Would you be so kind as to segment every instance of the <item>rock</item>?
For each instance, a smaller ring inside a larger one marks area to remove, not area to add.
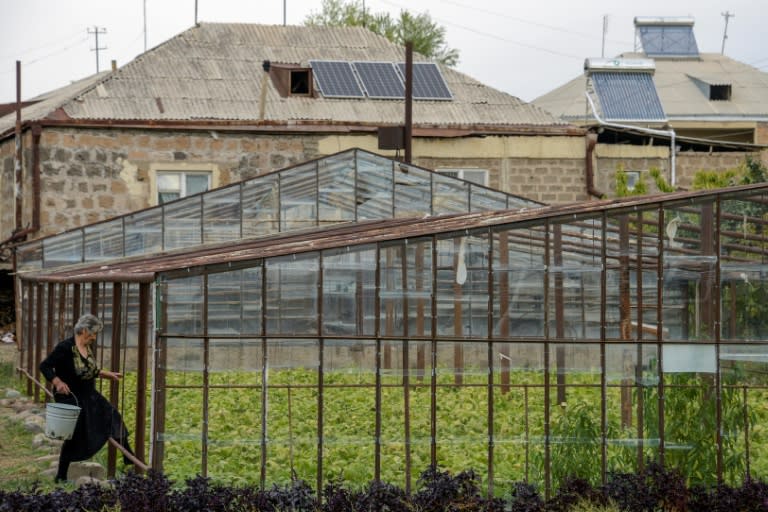
[[[58,460],[59,456],[58,454],[47,454],[49,455],[44,455],[36,458],[35,460],[38,461],[42,462],[47,461],[52,461],[56,463],[54,464],[58,464]]]
[[[48,469],[41,471],[40,474],[41,477],[47,477],[53,479],[55,476],[57,471],[58,465],[58,464],[54,467],[52,467]]]
[[[32,444],[34,447],[38,448],[49,445],[49,438],[43,433],[38,433],[33,437]]]
[[[21,397],[21,393],[19,391],[12,389],[7,389],[5,393],[5,397],[8,398],[19,398]]]
[[[102,480],[88,476],[81,476],[75,480],[75,487],[79,488],[88,485],[92,485],[107,486],[112,485],[108,481]]]
[[[25,429],[31,432],[36,433],[40,433],[44,431],[45,424],[45,420],[39,416],[35,415],[29,415],[25,420],[24,425]]]
[[[68,471],[68,479],[75,481],[81,477],[85,476],[101,480],[106,479],[106,471],[104,467],[97,463],[93,462],[72,462]]]

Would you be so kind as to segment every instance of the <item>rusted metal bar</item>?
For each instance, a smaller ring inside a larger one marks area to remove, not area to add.
[[[552,227],[549,219],[545,219],[545,231],[544,260],[546,263],[546,269],[544,273],[544,352],[543,356],[544,360],[544,468],[545,490],[545,499],[549,499],[552,490],[551,473],[551,452],[550,429],[550,409],[551,405],[550,390],[550,347],[549,318],[549,300],[550,260],[550,232]]]
[[[510,323],[509,276],[509,232],[506,228],[498,232],[499,240],[499,264],[501,268],[493,274],[498,276],[499,284],[499,330],[500,337],[505,339],[509,337],[511,328]],[[509,392],[510,386],[510,358],[509,345],[505,342],[500,349],[501,392],[505,393]],[[489,333],[492,332],[489,328]]]
[[[319,281],[316,290],[316,301],[318,306],[317,329],[317,333],[319,341],[318,354],[319,358],[317,382],[317,389],[318,393],[317,402],[317,471],[316,492],[318,497],[322,496],[323,484],[323,465],[324,443],[324,404],[325,393],[324,382],[324,362],[325,342],[322,336],[323,300],[323,285],[322,287],[324,272],[323,267],[322,252],[319,257],[318,279]]]
[[[565,333],[564,294],[563,259],[562,226],[560,223],[554,223],[552,227],[554,251],[552,264],[557,268],[554,278],[554,294],[556,339],[563,340]],[[565,349],[561,346],[556,346],[557,390],[557,401],[560,405],[566,402],[566,382],[565,359]]]
[[[22,163],[23,159],[22,142],[22,117],[21,112],[22,108],[21,95],[21,61],[16,60],[16,109],[15,130],[14,134],[15,138],[14,170],[15,174],[15,230],[20,231],[23,227],[23,193],[24,189],[23,182],[23,168]]]
[[[716,408],[716,426],[715,430],[716,442],[716,468],[718,484],[722,484],[724,466],[723,455],[722,394],[721,363],[720,357],[721,347],[721,320],[720,316],[721,306],[721,266],[720,235],[719,228],[722,221],[722,204],[720,196],[716,196],[714,205],[708,203],[702,212],[703,226],[709,221],[711,225],[707,228],[712,230],[711,236],[712,244],[711,251],[718,260],[715,266],[715,275],[711,278],[712,300],[707,302],[712,303],[712,334],[715,344],[715,361],[716,365],[715,378]],[[704,245],[706,237],[702,233],[702,245]]]
[[[438,289],[437,284],[437,263],[438,259],[437,242],[437,236],[432,235],[432,243],[432,302],[432,322],[430,348],[430,368],[431,372],[430,385],[430,463],[433,467],[437,467],[437,406],[436,402],[437,392],[437,302],[436,298]],[[410,490],[410,479],[407,486]]]
[[[378,484],[381,480],[381,452],[382,442],[381,438],[382,432],[382,380],[381,376],[382,362],[382,342],[380,337],[381,319],[381,301],[379,293],[375,293],[374,300],[374,309],[376,313],[374,317],[374,330],[376,337],[375,372],[375,442],[374,465],[374,481]],[[381,254],[381,249],[377,244],[376,248],[375,289],[380,291],[381,287],[381,274],[380,270]]]
[[[663,320],[664,264],[664,245],[665,221],[664,223],[665,214],[663,204],[659,204],[656,232],[657,240],[657,301],[656,305],[657,327],[656,337],[657,345],[658,369],[658,398],[657,402],[658,412],[659,454],[659,463],[664,467],[665,459],[665,391],[663,367]]]
[[[30,366],[30,371],[34,371],[37,376],[39,373],[39,365],[42,360],[43,340],[43,285],[36,285],[36,298],[35,302],[36,308],[36,331],[34,341],[34,360]],[[37,391],[34,394],[34,402],[40,402],[40,396]]]
[[[486,327],[488,335],[487,349],[488,369],[487,397],[488,403],[487,417],[488,439],[487,464],[488,478],[488,487],[487,492],[488,496],[493,496],[494,482],[494,435],[495,431],[494,426],[494,355],[493,328],[494,289],[493,254],[493,238],[491,230],[488,237],[488,247],[487,260],[489,263],[487,275],[487,288],[488,300],[487,323]]]
[[[122,283],[113,283],[112,292],[111,346],[110,357],[110,371],[115,372],[120,372],[121,333],[122,323],[123,288]],[[109,385],[109,401],[117,410],[119,402],[119,383],[114,380],[110,380]],[[108,451],[108,465],[107,472],[110,477],[114,476],[116,471],[116,451],[111,447]]]
[[[608,424],[607,405],[607,379],[606,356],[606,329],[607,313],[606,309],[607,297],[607,235],[606,231],[607,223],[607,216],[604,211],[601,217],[601,269],[600,286],[601,290],[600,299],[600,364],[601,372],[600,376],[601,392],[601,474],[602,484],[606,485],[607,469],[607,460],[608,456],[607,449]]]
[[[266,323],[267,325],[266,307],[262,306],[261,311],[260,333],[261,337],[262,355],[261,378],[262,389],[261,390],[261,415],[260,455],[261,453],[260,470],[260,487],[263,491],[266,487],[267,437],[267,415],[269,384],[268,379],[268,346],[266,336]],[[260,261],[261,277],[261,301],[262,305],[266,304],[267,291],[266,260]]]
[[[410,349],[408,340],[409,326],[409,318],[407,292],[408,277],[407,272],[408,267],[407,262],[407,251],[405,245],[403,244],[397,246],[400,255],[401,279],[400,285],[403,296],[402,306],[403,310],[402,316],[403,320],[402,361],[401,360],[403,374],[402,378],[404,407],[404,425],[405,455],[405,469],[407,477],[406,482],[406,492],[410,492],[410,486],[411,482],[410,478],[412,466],[411,424],[410,419],[411,414],[410,405],[410,368],[409,353]]]
[[[452,285],[454,301],[453,302],[453,321],[454,335],[460,337],[465,336],[464,328],[463,309],[463,287],[454,277]],[[459,387],[463,382],[463,363],[464,355],[462,342],[453,342],[454,354],[454,383]],[[468,235],[466,233],[461,236],[453,238],[453,249],[454,253],[453,262],[453,275],[457,276],[459,265],[462,263],[459,258],[464,258],[466,253],[466,247]],[[471,318],[467,321],[471,322]]]
[[[137,367],[135,433],[135,452],[143,461],[145,458],[146,418],[148,366],[148,353],[150,320],[151,316],[150,289],[149,284],[140,284],[139,291],[138,328],[137,351]]]
[[[158,297],[158,301],[161,305],[157,314],[159,324],[155,332],[155,347],[154,368],[156,389],[153,398],[154,402],[152,436],[151,463],[152,469],[159,472],[163,471],[166,403],[167,397],[167,386],[166,382],[167,374],[166,370],[168,353],[167,338],[160,335],[160,331],[167,326],[168,321],[167,302],[164,289],[159,282],[156,286],[156,293]]]
[[[412,109],[413,97],[413,41],[405,41],[405,89],[404,93],[405,99],[405,115],[404,144],[405,148],[404,161],[409,164],[412,162],[412,145],[413,123]]]
[[[207,273],[202,276],[202,286],[203,300],[202,309],[203,349],[202,418],[201,447],[201,473],[204,478],[208,476],[208,469],[209,421],[210,418],[209,411],[210,404],[209,399],[209,389],[210,377],[209,373],[210,357],[210,339],[208,335],[208,275]]]

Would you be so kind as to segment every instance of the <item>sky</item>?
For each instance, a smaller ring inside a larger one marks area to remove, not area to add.
[[[768,72],[768,45],[764,44],[765,25],[768,20],[768,0],[646,0],[640,3],[623,0],[360,0],[370,12],[398,15],[401,10],[429,14],[434,21],[445,28],[448,47],[459,49],[460,58],[456,69],[494,88],[529,102],[582,74],[585,58],[612,57],[635,49],[634,16],[693,17],[694,31],[700,52],[720,53],[725,39],[725,55]],[[130,0],[0,0],[0,104],[16,101],[16,62],[21,61],[22,100],[28,99],[93,74],[97,69],[96,35],[98,31],[98,70],[108,70],[113,60],[120,66],[193,26],[197,10],[197,21],[301,25],[309,14],[321,12],[321,0]]]

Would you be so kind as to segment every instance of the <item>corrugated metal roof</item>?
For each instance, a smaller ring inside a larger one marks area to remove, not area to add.
[[[768,74],[753,67],[719,54],[700,54],[697,59],[660,59],[655,61],[656,68],[653,80],[665,114],[669,120],[705,117],[711,120],[730,121],[748,118],[768,121]],[[564,85],[534,100],[534,104],[568,121],[582,120],[588,111],[584,95],[587,77],[582,75]],[[727,101],[712,101],[697,85],[692,77],[703,78],[710,84],[731,84],[731,98]],[[643,53],[628,53],[620,56],[628,59],[644,57]]]
[[[601,106],[602,113],[606,120],[619,121],[663,121],[665,117],[651,74],[642,72],[600,72],[590,75]]]
[[[310,60],[335,60],[401,62],[405,57],[403,48],[361,27],[276,26],[245,24],[202,23],[150,50],[106,77],[99,87],[87,91],[76,101],[65,102],[63,109],[74,120],[214,121],[284,123],[303,121],[375,125],[402,123],[404,105],[402,100],[281,97],[270,79],[263,81],[262,61],[307,65]],[[462,127],[481,126],[515,127],[522,126],[555,127],[560,131],[568,125],[549,113],[518,98],[484,85],[464,74],[445,66],[439,66],[454,97],[453,101],[415,101],[413,107],[414,126]],[[267,87],[263,109],[261,103],[263,82]],[[415,55],[414,61],[424,61],[423,57]]]

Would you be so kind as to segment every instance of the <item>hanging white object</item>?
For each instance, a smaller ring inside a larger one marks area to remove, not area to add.
[[[467,278],[467,271],[465,259],[465,255],[466,237],[462,237],[460,242],[458,254],[458,259],[456,273],[456,283],[460,285],[464,284]]]

